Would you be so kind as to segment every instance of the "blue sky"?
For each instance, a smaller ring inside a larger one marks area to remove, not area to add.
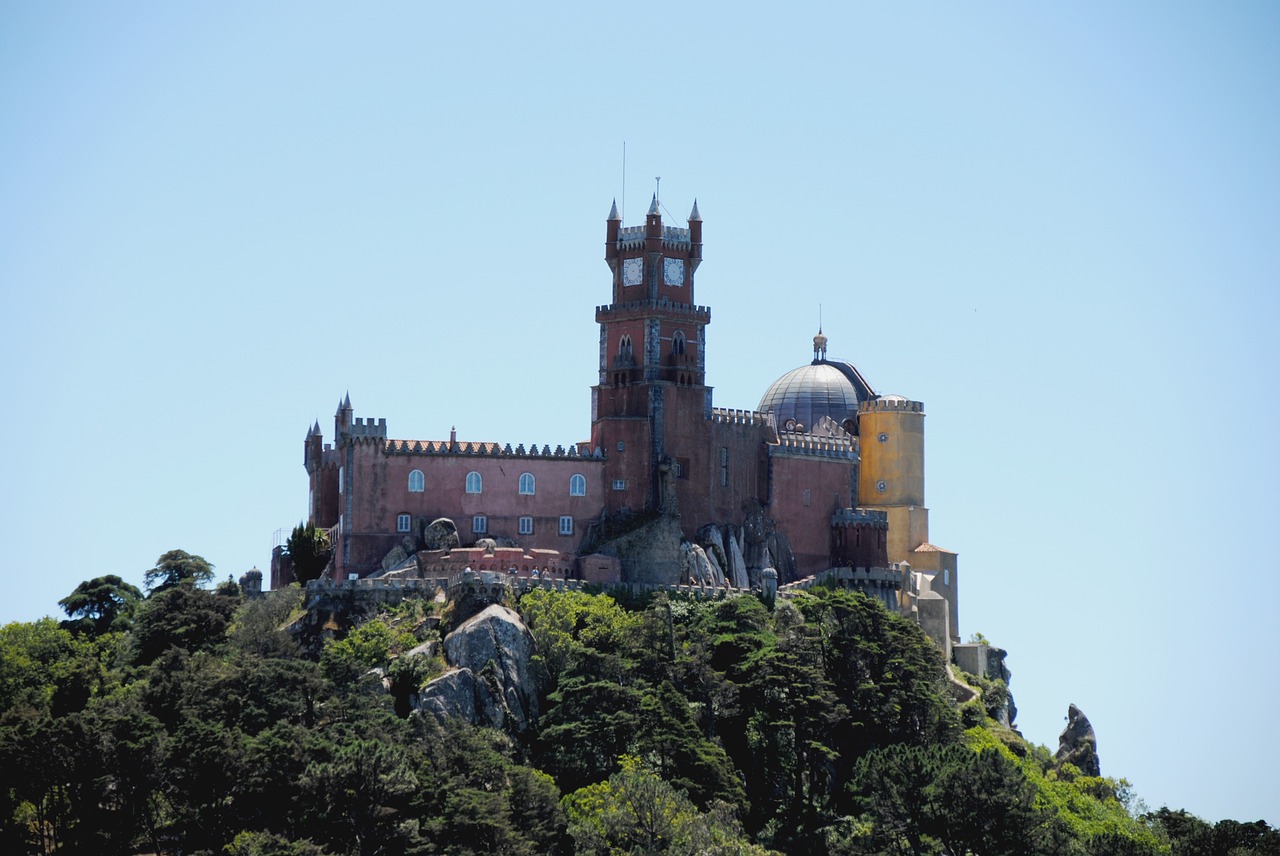
[[[0,444],[8,453],[0,525],[7,565],[0,621],[37,619],[87,577],[115,572],[138,584],[157,556],[175,546],[206,556],[223,576],[267,565],[274,532],[305,514],[302,438],[314,418],[331,436],[335,404],[349,390],[358,416],[387,417],[391,435],[559,444],[587,438],[597,338],[592,309],[608,297],[603,221],[615,196],[630,223],[639,222],[659,175],[669,223],[699,201],[706,233],[696,297],[713,308],[707,370],[719,406],[753,408],[773,378],[808,360],[820,302],[833,356],[853,360],[877,389],[925,401],[931,541],[961,553],[961,633],[981,632],[1008,649],[1023,733],[1053,747],[1072,701],[1095,723],[1104,774],[1129,777],[1142,799],[1216,818],[1280,820],[1280,751],[1268,728],[1280,699],[1274,620],[1280,564],[1268,550],[1280,504],[1276,373],[1280,358],[1280,6],[1270,3],[554,5],[144,4],[7,3],[0,10]]]

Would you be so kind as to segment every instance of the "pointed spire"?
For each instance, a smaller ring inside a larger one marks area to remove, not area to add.
[[[344,409],[351,409],[352,407],[348,391],[345,396],[341,406]]]
[[[607,219],[611,221],[616,220],[621,220],[617,206],[616,197],[613,201],[609,215]]]
[[[309,439],[315,434],[315,430],[313,426],[309,426],[307,431],[306,438]]]
[[[655,193],[650,207],[647,213],[651,216],[659,214],[659,206],[657,196],[657,194]]]
[[[321,431],[318,420],[318,417],[315,421],[312,431],[314,435],[320,435]]]
[[[701,221],[702,219],[700,215],[696,198],[695,198],[691,212],[688,219],[690,222],[697,221]]]

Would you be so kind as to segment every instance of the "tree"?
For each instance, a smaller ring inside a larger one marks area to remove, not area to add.
[[[112,574],[98,577],[80,583],[72,593],[58,602],[71,620],[62,625],[72,631],[85,631],[98,636],[111,630],[122,631],[131,629],[131,616],[134,606],[142,597],[142,592],[136,587],[123,581],[120,576]]]
[[[621,758],[621,770],[606,781],[580,789],[565,798],[564,804],[569,820],[569,831],[575,841],[577,853],[587,856],[611,856],[615,854],[743,854],[755,856],[766,852],[745,840],[730,811],[722,804],[715,805],[709,813],[701,813],[687,796],[660,777],[636,757]]]
[[[157,561],[156,566],[145,573],[145,584],[148,590],[154,593],[173,588],[185,583],[198,585],[206,582],[213,578],[213,565],[200,556],[190,554],[182,550],[171,550],[162,555]]]
[[[294,577],[297,582],[304,584],[320,577],[332,557],[332,548],[325,530],[317,528],[313,522],[309,522],[295,526],[286,542],[284,551],[293,564]]]
[[[135,663],[149,664],[168,648],[174,646],[193,652],[211,648],[225,641],[227,628],[239,602],[238,597],[229,597],[188,585],[180,585],[158,591],[145,601],[138,611],[131,641]]]

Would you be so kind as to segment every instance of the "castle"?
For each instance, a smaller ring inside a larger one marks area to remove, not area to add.
[[[336,411],[333,443],[326,444],[318,422],[307,431],[303,457],[310,484],[308,518],[328,531],[335,555],[325,573],[330,581],[446,576],[466,569],[583,580],[590,583],[665,586],[684,584],[730,588],[802,587],[821,577],[865,589],[895,609],[914,615],[945,651],[959,641],[957,555],[929,544],[924,489],[924,410],[921,402],[877,393],[852,364],[827,358],[827,338],[820,332],[813,340],[813,360],[772,382],[753,411],[716,408],[705,376],[706,332],[712,312],[694,299],[696,273],[703,259],[702,220],[695,200],[685,227],[665,225],[656,194],[642,225],[624,226],[615,203],[606,221],[605,259],[610,273],[610,302],[594,308],[599,331],[598,382],[591,389],[591,439],[553,448],[449,439],[411,440],[388,438],[386,420],[356,418],[348,394]],[[288,583],[291,569],[277,552],[272,565],[272,587]]]

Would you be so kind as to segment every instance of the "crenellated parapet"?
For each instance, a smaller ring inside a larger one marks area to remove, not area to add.
[[[387,434],[387,422],[385,418],[376,419],[372,418],[355,418],[344,432],[345,436],[360,438],[376,438],[385,439]]]
[[[604,460],[605,452],[599,448],[589,451],[577,444],[559,445],[553,449],[545,443],[540,449],[536,443],[526,448],[523,443],[514,447],[509,443],[502,445],[490,442],[399,440],[394,439],[385,442],[384,453],[388,455],[434,455],[443,456],[512,458],[529,459],[589,459]]]
[[[773,422],[772,414],[759,411],[712,407],[710,421],[721,424],[738,425],[757,427],[772,427]]]
[[[922,402],[909,400],[900,396],[884,396],[879,398],[860,402],[858,408],[859,413],[899,412],[912,413],[923,413],[924,407]]]
[[[856,441],[853,437],[828,437],[802,433],[779,432],[777,443],[768,445],[768,453],[770,457],[782,456],[811,457],[849,460],[856,462],[860,458]]]
[[[620,251],[644,249],[647,236],[647,225],[619,227],[617,242]],[[690,250],[693,244],[691,229],[672,226],[662,226],[662,244],[664,249]]]
[[[831,520],[832,526],[870,526],[875,528],[888,529],[888,512],[871,509],[861,508],[842,508],[834,513]]]
[[[706,306],[679,303],[663,298],[623,302],[606,305],[597,305],[596,310],[596,323],[606,323],[624,318],[644,317],[651,313],[660,312],[666,317],[706,324],[710,324],[710,308]]]

